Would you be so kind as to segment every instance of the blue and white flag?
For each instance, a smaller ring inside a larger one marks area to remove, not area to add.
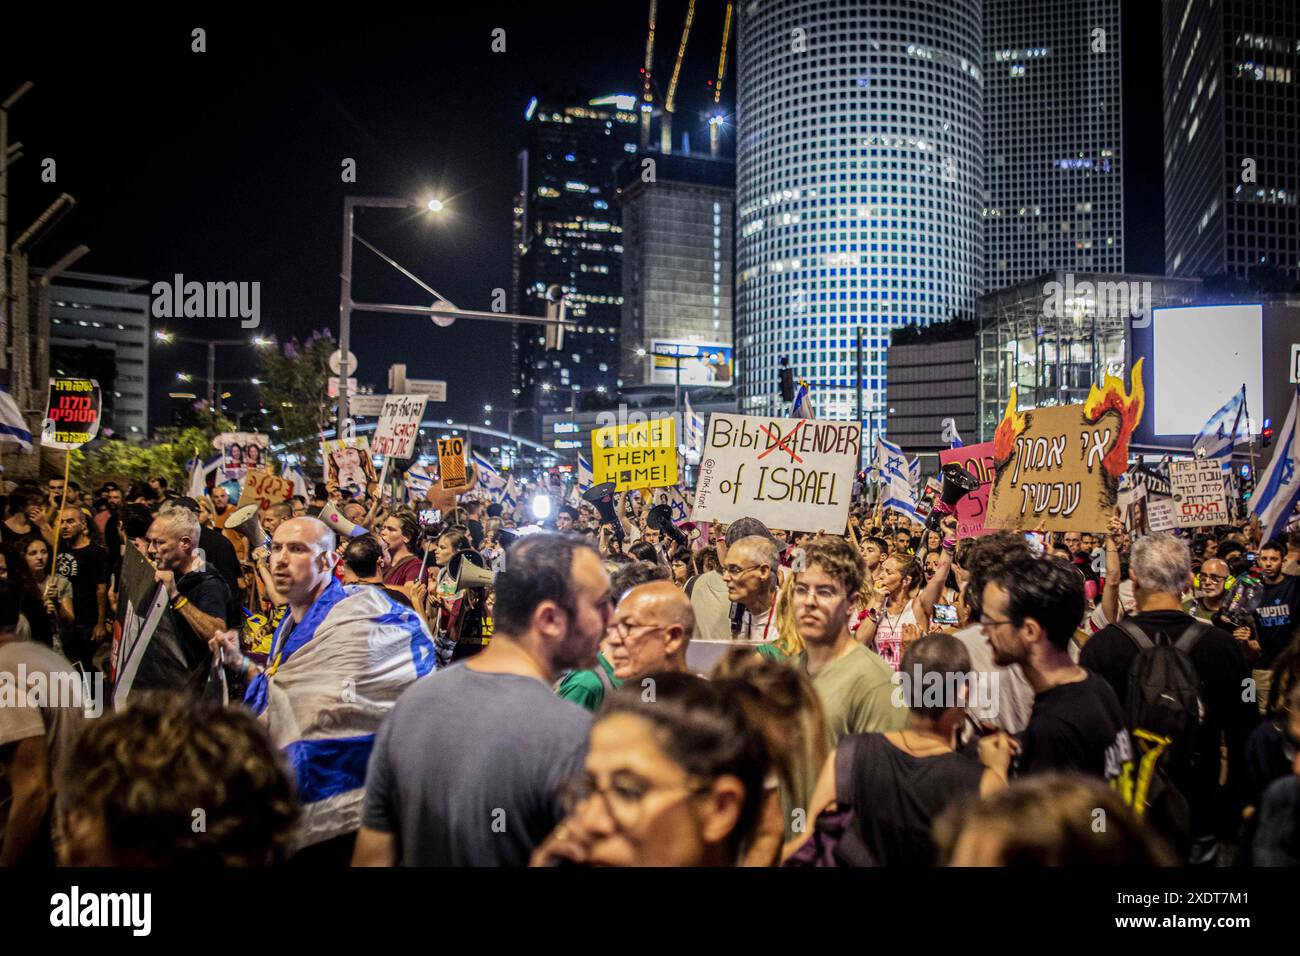
[[[814,418],[810,398],[810,390],[806,381],[800,380],[797,388],[789,417],[810,419]]]
[[[1244,383],[1239,391],[1235,394],[1211,416],[1193,441],[1192,448],[1195,457],[1216,458],[1227,458],[1231,456],[1235,444],[1248,438],[1248,423],[1245,415],[1246,401],[1246,389]]]
[[[941,434],[941,440],[949,445],[949,448],[960,448],[965,446],[957,430],[954,418],[944,418],[941,422],[942,431]]]
[[[512,512],[517,508],[520,496],[520,491],[512,474],[507,481],[506,486],[501,495],[500,503],[507,511]]]
[[[571,506],[578,507],[582,501],[582,494],[594,484],[594,472],[592,467],[580,451],[578,457],[575,483],[570,490],[567,500]]]
[[[23,451],[30,451],[32,447],[32,436],[24,417],[10,393],[6,390],[0,389],[0,441],[10,441],[18,443]]]
[[[435,670],[435,649],[427,628],[412,608],[396,603],[382,588],[372,585],[342,586],[333,578],[297,625],[291,628],[292,615],[286,615],[273,638],[267,669],[252,681],[244,701],[266,726],[274,744],[284,752],[296,780],[297,796],[304,810],[297,845],[308,846],[359,829],[366,769],[378,728],[401,694],[417,679]]]
[[[702,451],[705,437],[705,424],[703,416],[695,413],[691,405],[690,395],[688,390],[685,394],[685,425],[687,450],[697,452]]]
[[[478,476],[478,483],[495,501],[504,489],[506,483],[494,465],[478,451],[474,451],[471,457]]]
[[[189,480],[187,495],[192,498],[196,499],[206,494],[208,476],[217,470],[223,459],[223,454],[219,453],[206,461],[202,461],[197,456],[189,461]]]
[[[408,494],[409,501],[418,502],[426,501],[426,494],[434,482],[425,465],[417,464],[408,469],[404,477],[404,481]]]
[[[282,476],[292,482],[293,486],[292,494],[296,496],[302,496],[305,501],[311,502],[311,487],[304,472],[299,464],[287,465],[283,470]]]
[[[665,489],[667,496],[667,501],[672,510],[671,518],[674,524],[688,520],[688,509],[686,499],[681,486],[677,485]]]
[[[1300,410],[1300,387],[1297,388],[1284,425],[1277,435],[1277,446],[1269,466],[1257,482],[1250,510],[1261,518],[1262,540],[1267,541],[1273,538],[1291,522],[1296,506],[1300,501],[1300,470],[1296,467],[1300,459],[1300,422],[1297,415]]]
[[[881,506],[883,510],[895,510],[916,519],[916,491],[913,472],[919,473],[919,458],[913,463],[908,463],[899,446],[882,438],[877,438],[876,470],[881,488]]]

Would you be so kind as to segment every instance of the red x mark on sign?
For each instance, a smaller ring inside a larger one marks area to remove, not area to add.
[[[778,448],[786,451],[794,462],[802,463],[802,460],[786,443],[796,436],[801,427],[806,423],[807,419],[800,419],[797,425],[785,437],[780,439],[777,443],[758,456],[759,461]],[[766,426],[760,425],[760,429],[766,433],[769,439],[776,440],[776,438]]]

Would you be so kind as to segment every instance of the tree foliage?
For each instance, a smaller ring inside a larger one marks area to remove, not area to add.
[[[216,452],[211,444],[215,435],[234,430],[234,424],[222,415],[202,427],[190,427],[182,429],[157,429],[155,442],[143,445],[120,440],[108,440],[94,443],[88,450],[72,452],[72,476],[85,488],[107,478],[121,478],[142,481],[155,476],[165,477],[173,488],[183,486],[187,477],[189,461],[196,456],[204,460]]]
[[[267,419],[273,444],[285,443],[284,451],[296,454],[307,463],[319,465],[321,433],[331,424],[333,402],[327,396],[329,356],[338,348],[329,330],[317,330],[305,343],[294,339],[259,352],[260,367],[259,371],[261,399],[268,410]]]

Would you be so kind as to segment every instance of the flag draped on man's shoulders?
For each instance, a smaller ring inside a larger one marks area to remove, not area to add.
[[[916,489],[913,474],[919,472],[919,458],[909,464],[899,446],[883,438],[877,438],[875,468],[878,483],[882,486],[881,504],[882,510],[894,510],[916,519]]]
[[[1260,517],[1262,540],[1267,541],[1274,537],[1290,523],[1300,499],[1300,445],[1300,387],[1298,385],[1283,428],[1277,434],[1276,449],[1268,467],[1258,479],[1252,502],[1252,512]]]
[[[1249,437],[1243,433],[1243,427],[1248,431],[1246,408],[1246,389],[1244,383],[1240,390],[1225,402],[1210,418],[1193,441],[1193,452],[1197,457],[1214,458],[1229,458],[1236,443]]]
[[[405,688],[435,668],[434,646],[427,629],[413,609],[395,602],[382,588],[371,585],[343,586],[332,579],[298,624],[292,625],[292,615],[286,615],[275,633],[266,669],[251,682],[244,701],[266,726],[274,744],[284,752],[296,780],[298,798],[304,810],[298,845],[312,845],[359,828],[366,768],[379,726]]]
[[[30,451],[32,447],[32,437],[26,421],[10,393],[6,390],[0,389],[0,441],[10,441],[18,443],[23,451]]]

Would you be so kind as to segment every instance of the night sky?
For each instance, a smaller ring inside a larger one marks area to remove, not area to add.
[[[158,281],[182,272],[188,281],[261,281],[262,334],[306,336],[315,328],[337,329],[343,195],[443,196],[453,212],[436,220],[415,212],[377,210],[359,213],[356,230],[464,308],[487,309],[493,288],[510,286],[511,214],[525,107],[531,95],[576,89],[586,96],[637,91],[648,2],[512,4],[428,5],[419,13],[375,7],[307,8],[300,18],[178,12],[98,17],[72,13],[20,28],[8,21],[0,45],[0,98],[29,78],[37,85],[10,113],[10,141],[24,142],[24,158],[10,170],[10,240],[64,190],[79,203],[32,252],[32,267],[42,267],[82,241],[92,250],[74,269]],[[388,364],[405,360],[409,375],[449,381],[448,417],[481,419],[481,405],[510,402],[510,329],[466,320],[445,330],[420,317],[354,315],[353,338],[362,380],[383,392]],[[1161,272],[1159,4],[1133,2],[1125,20],[1126,239],[1132,271]],[[678,129],[691,117],[693,148],[708,148],[700,116],[716,66],[724,4],[700,1],[679,93]],[[425,294],[358,245],[355,250],[354,298],[428,305]],[[174,371],[204,372],[201,346],[155,347],[151,419],[163,424]],[[680,33],[685,0],[664,0],[656,46],[656,71],[665,84]],[[242,337],[239,320],[169,320],[167,326],[183,336]],[[252,375],[252,352],[218,351],[218,378]],[[40,183],[40,161],[48,155],[58,162],[58,183]],[[357,159],[358,183],[341,183],[341,160]],[[192,53],[190,30],[207,29],[207,53]],[[492,30],[505,28],[507,52],[491,52]]]

